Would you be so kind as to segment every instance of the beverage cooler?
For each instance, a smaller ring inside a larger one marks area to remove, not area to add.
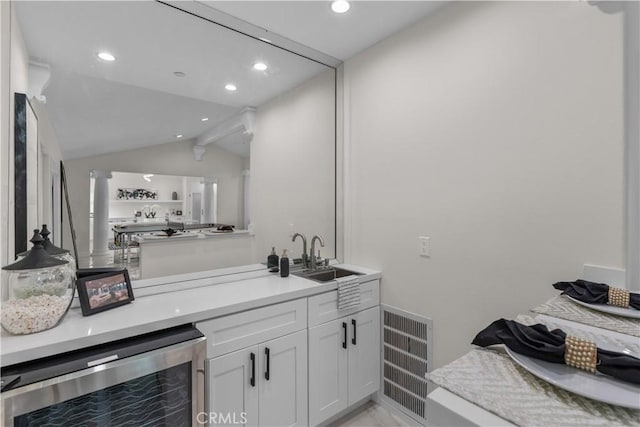
[[[2,368],[2,425],[7,426],[137,426],[197,426],[197,413],[204,411],[204,358],[206,350],[205,337],[196,329],[190,325],[152,333],[21,364]]]

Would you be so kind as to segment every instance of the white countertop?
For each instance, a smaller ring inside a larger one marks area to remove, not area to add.
[[[179,325],[191,323],[272,304],[309,296],[337,289],[337,281],[320,283],[294,276],[282,278],[276,273],[269,273],[263,265],[254,265],[239,268],[179,275],[156,279],[133,281],[133,288],[136,299],[130,304],[84,318],[79,308],[73,306],[59,325],[53,329],[29,335],[14,336],[2,331],[1,339],[0,362],[5,366],[150,332]],[[339,265],[344,268],[362,273],[364,281],[380,278],[380,272],[349,265]]]
[[[248,236],[253,236],[248,230],[235,230],[232,232],[219,232],[211,230],[197,232],[191,231],[183,232],[170,236],[166,236],[160,235],[161,231],[156,234],[151,234],[137,235],[132,238],[136,241],[140,244],[161,243],[174,242],[178,240],[191,239],[204,239],[225,237]]]

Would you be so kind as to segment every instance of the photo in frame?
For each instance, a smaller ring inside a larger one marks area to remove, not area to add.
[[[132,289],[131,283],[127,269],[123,269],[100,274],[80,277],[76,280],[76,284],[83,316],[87,316],[118,307],[129,303],[135,299]]]

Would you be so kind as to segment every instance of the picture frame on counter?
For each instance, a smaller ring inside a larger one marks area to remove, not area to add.
[[[129,275],[127,269],[122,269],[101,274],[78,277],[76,284],[83,316],[88,316],[124,305],[129,303],[135,299],[133,292]]]

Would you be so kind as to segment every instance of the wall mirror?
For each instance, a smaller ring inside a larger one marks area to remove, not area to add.
[[[201,255],[187,248],[154,255],[159,263],[176,267],[163,270],[148,269],[144,277],[264,262],[272,246],[299,257],[303,245],[291,242],[292,233],[321,234],[326,242],[322,256],[335,257],[336,251],[336,90],[335,69],[211,21],[205,13],[200,16],[180,10],[193,2],[169,4],[147,1],[115,2],[14,2],[18,25],[29,60],[30,87],[32,74],[42,80],[41,91],[33,94],[45,111],[64,159],[81,266],[100,264],[92,257],[92,240],[95,236],[95,190],[87,177],[92,173],[103,176],[111,193],[118,190],[112,172],[165,175],[215,177],[219,221],[251,231],[231,244],[220,243],[209,252],[209,260],[192,261]],[[197,5],[202,11],[215,9],[215,1]],[[71,248],[70,234],[64,233],[63,246]]]

